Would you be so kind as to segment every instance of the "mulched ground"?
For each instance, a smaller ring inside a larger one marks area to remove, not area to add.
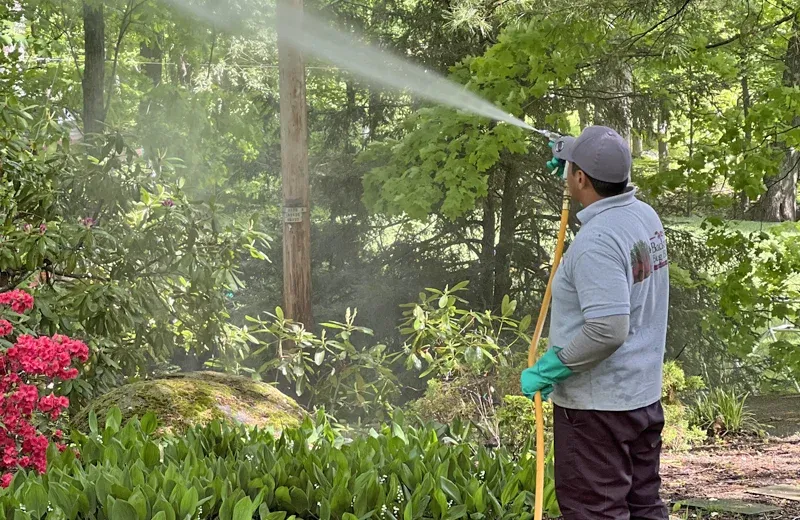
[[[743,516],[705,513],[695,516],[693,512],[680,511],[679,518],[696,518],[721,520],[738,519],[800,520],[800,502],[777,499],[747,493],[748,489],[783,484],[800,486],[800,395],[785,396],[766,396],[750,397],[746,405],[755,415],[756,420],[764,426],[768,435],[768,439],[744,439],[732,440],[723,444],[700,448],[684,454],[665,453],[662,458],[663,495],[673,503],[689,498],[739,499],[750,502],[770,504],[781,508],[780,512],[758,516]]]
[[[663,495],[673,503],[688,498],[740,499],[750,502],[766,503],[781,507],[781,512],[763,515],[745,517],[721,514],[712,516],[718,520],[724,520],[738,518],[800,520],[800,502],[776,499],[748,494],[748,489],[781,484],[800,485],[800,434],[786,438],[772,438],[765,440],[751,440],[735,441],[729,444],[700,448],[684,454],[665,453],[662,458]],[[707,513],[702,518],[713,518]],[[684,518],[685,512],[679,517]]]

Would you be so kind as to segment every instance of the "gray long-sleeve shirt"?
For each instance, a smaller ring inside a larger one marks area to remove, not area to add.
[[[663,358],[665,349],[669,286],[667,247],[662,223],[653,208],[635,198],[635,191],[631,189],[618,196],[606,198],[589,205],[578,213],[582,226],[557,269],[553,284],[549,345],[562,349],[559,358],[576,373],[554,386],[551,400],[560,407],[589,410],[622,411],[637,409],[657,402],[661,396]]]
[[[560,360],[575,373],[579,373],[588,371],[613,354],[625,341],[629,334],[629,315],[617,315],[587,320],[576,337],[562,350],[557,354]]]

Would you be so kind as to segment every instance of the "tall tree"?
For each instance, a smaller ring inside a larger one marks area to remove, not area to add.
[[[800,154],[795,147],[782,144],[781,148],[784,154],[784,158],[776,175],[768,177],[765,181],[767,189],[757,204],[757,213],[761,220],[774,222],[791,221],[797,220],[797,195],[798,173],[800,169]],[[784,60],[784,68],[782,76],[782,83],[785,87],[792,88],[800,87],[800,32],[797,14],[793,21]],[[794,127],[800,126],[800,116],[794,116],[790,124]]]
[[[104,3],[90,0],[83,1],[84,47],[83,96],[83,111],[84,133],[88,135],[98,134],[102,132],[106,114],[104,98],[105,90],[105,26]]]

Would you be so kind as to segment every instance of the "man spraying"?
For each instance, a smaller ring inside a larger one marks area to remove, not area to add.
[[[584,208],[576,214],[582,225],[558,268],[552,285],[552,310],[548,352],[533,366],[521,374],[522,393],[531,398],[539,390],[545,400],[552,394],[554,408],[555,475],[557,499],[565,520],[666,520],[669,514],[659,496],[661,436],[665,418],[660,404],[667,321],[669,284],[667,252],[663,226],[654,209],[636,198],[636,189],[629,185],[632,158],[628,145],[618,133],[608,127],[596,126],[586,128],[578,138],[562,137],[553,144],[554,157],[567,162],[567,181],[571,197]]]

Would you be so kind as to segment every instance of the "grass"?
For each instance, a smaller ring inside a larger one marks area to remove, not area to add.
[[[786,224],[780,223],[742,220],[725,219],[725,223],[733,230],[748,233],[766,231]],[[663,219],[665,226],[687,231],[701,233],[702,231],[701,227],[706,217],[697,216],[687,217],[670,216]],[[792,234],[800,234],[799,230]]]
[[[723,437],[728,435],[757,434],[762,430],[753,413],[749,411],[746,405],[748,394],[741,395],[734,392],[717,388],[706,394],[700,396],[690,410],[690,423],[717,436]]]

